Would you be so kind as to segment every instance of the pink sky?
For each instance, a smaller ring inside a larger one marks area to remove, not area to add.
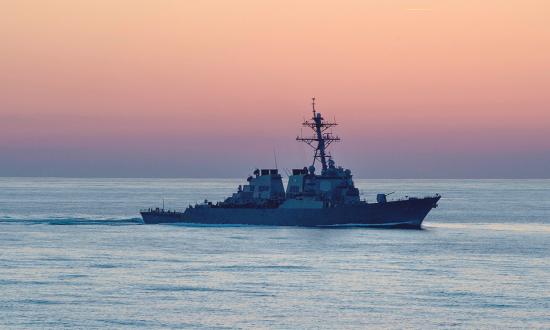
[[[550,177],[550,3],[546,1],[169,1],[106,0],[88,1],[59,0],[37,1],[16,0],[3,2],[0,17],[0,175],[233,177],[247,174],[254,167],[272,167],[274,147],[282,167],[300,167],[310,160],[309,151],[293,140],[300,131],[299,122],[310,113],[310,96],[317,96],[319,110],[327,117],[335,116],[341,125],[337,131],[344,141],[332,149],[338,163],[353,170],[360,177]]]

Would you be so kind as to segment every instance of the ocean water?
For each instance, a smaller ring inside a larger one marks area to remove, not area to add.
[[[550,328],[550,180],[356,180],[357,185],[367,199],[373,200],[377,192],[399,192],[391,196],[442,194],[440,206],[429,214],[422,230],[403,230],[358,228],[330,229],[230,226],[208,227],[177,225],[141,225],[138,209],[159,205],[179,209],[204,199],[219,200],[232,192],[241,180],[199,179],[104,179],[0,178],[0,329],[81,328],[151,329],[160,328],[330,328]]]

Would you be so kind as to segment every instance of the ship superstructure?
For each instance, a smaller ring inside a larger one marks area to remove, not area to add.
[[[281,176],[277,169],[257,169],[246,179],[247,183],[238,187],[237,191],[223,201],[215,203],[207,202],[188,207],[184,212],[168,211],[161,209],[142,210],[141,214],[145,223],[164,223],[179,222],[209,224],[289,225],[296,226],[330,226],[363,225],[413,228],[420,228],[422,221],[431,209],[437,206],[440,195],[421,198],[408,198],[404,200],[387,201],[386,194],[378,194],[376,203],[368,203],[360,198],[359,190],[354,186],[351,171],[335,164],[333,157],[326,150],[333,142],[339,142],[340,138],[332,134],[332,129],[338,123],[326,121],[315,108],[315,98],[312,98],[312,118],[301,123],[304,127],[309,128],[314,132],[311,136],[298,136],[296,140],[306,143],[314,149],[312,165],[297,169],[293,169],[285,191]],[[320,173],[316,174],[316,163],[321,165]]]

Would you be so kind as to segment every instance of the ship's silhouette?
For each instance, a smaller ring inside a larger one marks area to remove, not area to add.
[[[247,184],[238,187],[237,192],[223,201],[214,203],[206,200],[203,204],[190,205],[183,213],[159,208],[142,210],[141,214],[146,224],[170,223],[225,224],[292,226],[371,226],[409,228],[420,228],[423,220],[432,208],[436,208],[440,195],[425,197],[409,197],[399,200],[387,201],[387,194],[378,194],[376,203],[370,203],[360,199],[360,194],[353,181],[351,171],[336,164],[332,156],[326,154],[329,145],[341,139],[333,134],[332,129],[338,123],[326,121],[315,108],[315,98],[312,98],[312,119],[302,122],[304,127],[310,128],[314,134],[310,136],[298,136],[296,140],[307,143],[314,149],[313,163],[308,167],[294,169],[289,177],[286,191],[277,169],[257,169],[247,179]],[[316,173],[315,166],[318,162],[321,166],[320,173]]]

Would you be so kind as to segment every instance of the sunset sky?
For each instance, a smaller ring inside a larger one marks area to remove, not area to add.
[[[311,151],[294,140],[304,117],[311,116],[310,98],[315,95],[320,113],[341,123],[335,130],[343,142],[330,147],[338,165],[351,168],[357,178],[550,178],[550,1],[463,0],[403,1],[331,1],[51,0],[47,1],[5,0],[0,3],[0,176],[199,177],[243,177],[256,167],[273,167],[275,149],[280,168],[302,167],[310,162]]]

